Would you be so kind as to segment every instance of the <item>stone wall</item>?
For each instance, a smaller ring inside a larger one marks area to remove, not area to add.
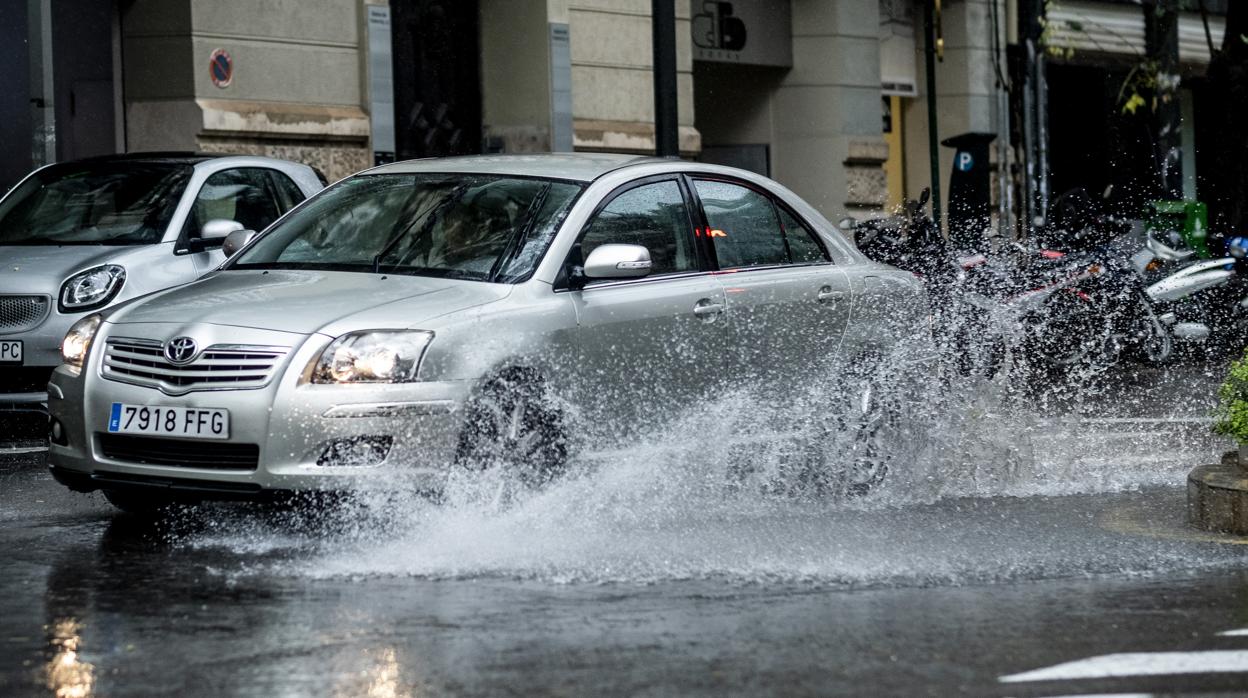
[[[655,150],[654,124],[653,49],[649,0],[568,0],[572,68],[574,144],[576,150],[651,153]],[[679,146],[683,154],[696,154],[701,148],[700,136],[694,125],[694,114],[690,6],[688,2],[676,2],[676,15]]]
[[[332,181],[371,165],[370,124],[366,113],[361,50],[363,7],[361,0],[318,0],[314,12],[301,0],[132,0],[123,11],[127,128],[127,147],[130,151],[175,149],[267,155],[300,161],[318,168]],[[209,59],[217,48],[227,51],[233,62],[232,81],[220,87],[210,79]]]

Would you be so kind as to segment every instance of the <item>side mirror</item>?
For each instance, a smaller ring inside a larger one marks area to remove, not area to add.
[[[604,244],[595,248],[586,259],[583,269],[584,276],[588,279],[617,279],[645,277],[652,271],[652,264],[650,254],[647,248],[641,245],[621,244]]]
[[[228,233],[225,237],[222,246],[222,250],[227,257],[231,257],[250,242],[257,234],[255,231],[239,229]]]
[[[851,231],[855,229],[858,223],[855,218],[847,216],[839,220],[838,227],[843,231]]]
[[[206,242],[222,241],[226,239],[228,235],[236,231],[241,231],[245,229],[243,225],[237,221],[226,219],[211,219],[204,224],[200,233],[200,239]]]

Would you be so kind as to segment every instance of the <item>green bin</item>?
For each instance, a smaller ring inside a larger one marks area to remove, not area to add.
[[[1208,211],[1205,203],[1191,200],[1158,200],[1147,205],[1145,213],[1145,229],[1147,234],[1172,247],[1190,249],[1196,251],[1198,257],[1206,259],[1212,256],[1208,246]]]

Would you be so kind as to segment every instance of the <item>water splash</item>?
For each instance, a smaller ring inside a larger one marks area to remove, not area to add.
[[[1168,382],[1213,381],[1217,371],[1193,369],[1178,379],[1150,369],[1119,369],[1114,388],[1040,397],[1018,390],[1007,373],[986,379],[896,381],[893,386],[909,409],[879,455],[891,463],[883,485],[864,497],[845,498],[783,485],[786,469],[796,454],[816,450],[833,463],[845,458],[852,434],[832,428],[846,402],[829,399],[831,382],[780,396],[743,388],[628,441],[579,453],[568,476],[536,492],[519,485],[504,473],[454,471],[438,503],[416,494],[383,487],[328,510],[308,506],[262,522],[238,513],[213,513],[210,523],[182,537],[182,544],[275,559],[280,571],[311,577],[394,575],[436,578],[510,577],[559,582],[649,583],[666,580],[723,578],[754,583],[782,580],[854,585],[967,583],[1042,574],[1135,573],[1212,564],[1174,545],[1137,548],[1085,541],[1053,522],[1099,517],[1097,497],[1058,497],[1180,486],[1188,468],[1215,457],[1224,444],[1209,435],[1203,389],[1179,400]],[[1112,397],[1133,394],[1129,406]]]

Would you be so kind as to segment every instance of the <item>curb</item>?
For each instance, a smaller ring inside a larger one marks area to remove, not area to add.
[[[1239,465],[1237,453],[1232,452],[1223,456],[1221,463],[1199,466],[1189,473],[1187,485],[1188,519],[1190,524],[1202,530],[1243,535],[1248,535],[1248,471]]]

